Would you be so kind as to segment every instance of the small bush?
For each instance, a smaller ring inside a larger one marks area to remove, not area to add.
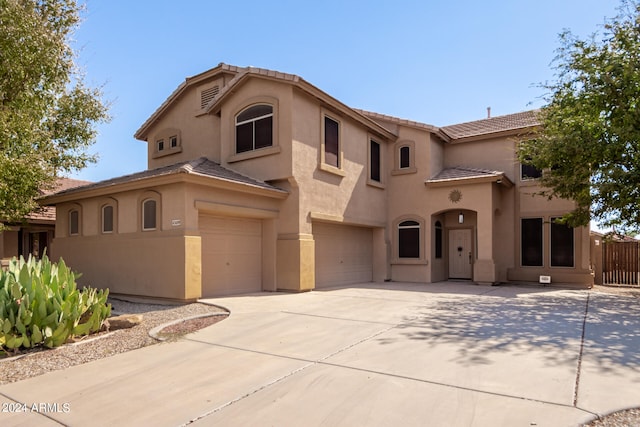
[[[59,346],[74,336],[86,335],[99,330],[111,311],[111,305],[107,303],[108,290],[98,290],[91,288],[77,289],[76,280],[78,276],[68,268],[62,259],[57,263],[51,263],[45,254],[41,260],[31,257],[26,262],[22,256],[19,260],[14,258],[6,271],[0,271],[0,353],[14,352],[21,348],[29,348],[42,345],[49,348]]]

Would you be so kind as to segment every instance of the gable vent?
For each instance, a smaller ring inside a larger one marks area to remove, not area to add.
[[[209,103],[213,98],[219,94],[219,86],[215,85],[217,86],[210,87],[212,88],[204,89],[201,93],[201,108],[204,109]]]

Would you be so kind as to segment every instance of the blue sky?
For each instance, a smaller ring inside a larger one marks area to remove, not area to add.
[[[200,73],[222,62],[234,65],[262,67],[298,75],[349,106],[441,126],[484,118],[490,105],[493,116],[517,112],[542,106],[543,91],[537,85],[554,77],[551,64],[558,46],[558,35],[564,28],[583,38],[600,28],[606,17],[615,17],[618,0],[455,0],[377,1],[326,0],[314,2],[296,1],[232,1],[190,0],[177,1],[117,0],[106,1],[87,0],[83,21],[74,37],[74,45],[78,51],[77,61],[90,85],[103,87],[105,99],[111,103],[112,122],[99,126],[99,136],[91,151],[99,155],[99,162],[74,175],[78,178],[97,181],[146,169],[146,144],[133,138],[134,132],[186,77]]]

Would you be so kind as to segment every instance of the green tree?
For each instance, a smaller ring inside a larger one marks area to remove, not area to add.
[[[592,218],[605,227],[613,226],[622,231],[638,231],[640,224],[640,5],[637,0],[621,2],[618,16],[606,21],[601,32],[596,32],[588,40],[581,40],[567,30],[560,35],[560,47],[555,61],[556,81],[542,85],[547,91],[546,104],[540,111],[541,126],[533,136],[520,144],[519,156],[521,161],[533,165],[544,172],[540,182],[546,189],[541,193],[550,196],[576,200],[576,209],[563,218],[571,226],[587,225]]]
[[[19,221],[28,213],[38,208],[36,200],[42,190],[50,189],[59,175],[84,168],[96,159],[86,151],[95,141],[97,124],[108,120],[107,107],[102,101],[100,89],[87,87],[75,63],[76,53],[71,45],[71,36],[79,24],[81,8],[74,0],[0,0],[0,219],[7,221]]]

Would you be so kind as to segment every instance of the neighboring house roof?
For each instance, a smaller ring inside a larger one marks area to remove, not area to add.
[[[44,196],[54,194],[54,193],[89,184],[92,182],[88,181],[80,180],[62,177],[57,179],[53,188],[41,191]],[[43,206],[41,210],[28,214],[26,218],[28,222],[54,222],[56,218],[56,214],[55,207]]]
[[[434,185],[443,184],[447,185],[453,182],[472,181],[498,181],[502,184],[509,187],[514,184],[505,176],[504,172],[477,168],[473,168],[457,166],[443,169],[433,177],[425,181],[425,184],[430,185]]]
[[[453,140],[463,140],[489,136],[495,134],[501,134],[507,132],[512,133],[540,125],[538,114],[539,110],[532,110],[523,112],[500,116],[474,121],[446,126],[439,128]]]
[[[123,184],[134,184],[153,178],[183,174],[210,178],[229,183],[286,195],[286,191],[259,180],[254,179],[225,168],[214,162],[204,157],[167,166],[118,177],[74,188],[67,189],[48,196],[44,198],[44,204],[53,204],[59,202],[64,196],[73,195],[77,193],[103,189],[110,189],[115,186]]]

